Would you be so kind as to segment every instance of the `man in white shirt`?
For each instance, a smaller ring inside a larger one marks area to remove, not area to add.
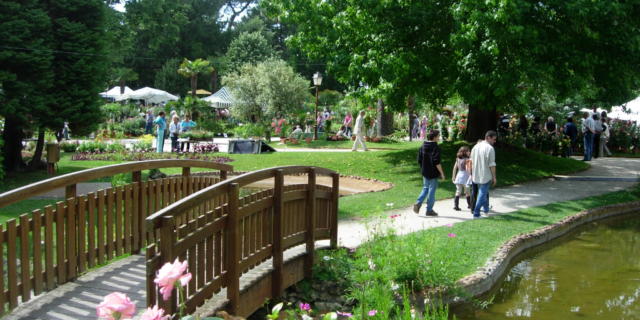
[[[497,141],[497,133],[491,129],[485,135],[485,139],[475,145],[471,152],[471,157],[472,169],[471,174],[473,184],[477,185],[478,190],[476,198],[476,202],[473,211],[474,218],[479,218],[481,207],[486,214],[489,210],[488,195],[490,185],[495,186],[497,181],[496,172],[495,151],[492,145]]]
[[[582,132],[584,137],[584,154],[583,161],[591,161],[592,157],[593,148],[594,136],[596,129],[594,120],[590,117],[589,112],[583,112]]]
[[[356,136],[356,138],[352,148],[352,152],[357,150],[358,144],[362,144],[364,151],[368,151],[367,147],[364,140],[365,131],[364,122],[365,111],[360,111],[360,112],[356,120],[354,129],[354,133]]]

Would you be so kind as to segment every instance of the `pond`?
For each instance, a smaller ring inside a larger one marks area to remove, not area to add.
[[[590,224],[560,239],[539,247],[526,254],[515,264],[504,278],[487,296],[482,298],[492,302],[485,308],[468,305],[455,307],[452,311],[458,319],[640,319],[640,216],[633,215]]]

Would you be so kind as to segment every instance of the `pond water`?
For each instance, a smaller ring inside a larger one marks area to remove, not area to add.
[[[493,302],[486,308],[468,305],[455,307],[452,311],[458,319],[640,319],[640,221],[639,214],[590,224],[563,238],[537,248],[523,257],[488,296],[480,299],[488,299]]]

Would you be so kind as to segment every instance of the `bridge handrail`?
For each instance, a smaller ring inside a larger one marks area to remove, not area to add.
[[[330,176],[339,174],[335,171],[325,168],[310,166],[279,166],[246,173],[220,182],[199,191],[166,207],[147,217],[146,222],[147,230],[153,230],[159,228],[161,221],[161,217],[170,215],[188,210],[198,205],[202,202],[213,197],[227,193],[229,186],[233,183],[238,184],[238,187],[242,187],[251,183],[275,177],[277,171],[282,170],[283,175],[303,174],[308,173],[310,169],[315,169],[315,174]]]
[[[177,167],[183,167],[183,175],[189,172],[187,168],[191,167],[212,169],[221,171],[221,178],[226,178],[227,172],[231,172],[234,168],[230,165],[202,160],[178,159],[162,159],[158,160],[151,160],[130,162],[83,170],[55,177],[25,186],[0,194],[0,208],[4,207],[13,203],[36,196],[55,189],[63,187],[67,188],[65,198],[69,198],[69,195],[75,196],[75,184],[122,173],[134,173],[134,182],[136,181],[136,172],[140,180],[140,172],[144,170]]]

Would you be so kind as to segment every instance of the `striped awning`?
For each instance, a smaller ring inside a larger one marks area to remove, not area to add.
[[[229,91],[227,87],[222,87],[219,91],[207,97],[203,98],[203,100],[208,102],[215,108],[230,108],[233,102],[233,97]]]

